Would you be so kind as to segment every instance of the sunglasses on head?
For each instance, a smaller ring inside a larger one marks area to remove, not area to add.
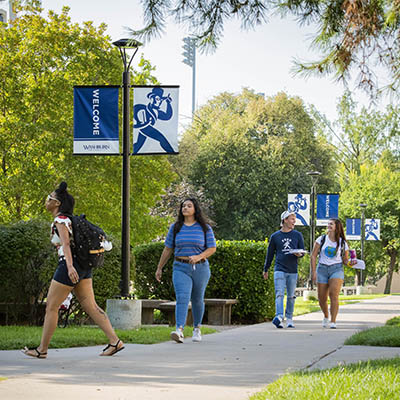
[[[53,197],[49,194],[47,197],[47,201],[51,200],[58,201],[59,201],[57,198]]]

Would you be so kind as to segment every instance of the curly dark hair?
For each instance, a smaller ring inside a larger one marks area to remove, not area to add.
[[[201,225],[204,234],[206,234],[209,228],[210,223],[207,217],[203,212],[197,199],[193,198],[187,198],[181,202],[177,219],[174,226],[174,238],[181,229],[184,223],[184,217],[182,211],[183,206],[186,201],[190,201],[194,205],[195,211],[194,217],[197,222]]]
[[[72,216],[75,203],[73,196],[68,193],[67,188],[67,183],[63,181],[59,185],[57,189],[55,189],[56,196],[58,200],[59,200],[61,204],[59,209],[60,213],[70,215]]]

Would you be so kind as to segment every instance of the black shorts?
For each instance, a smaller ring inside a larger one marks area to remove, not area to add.
[[[54,274],[53,279],[58,282],[65,285],[73,287],[76,285],[70,279],[68,275],[68,270],[66,265],[66,261],[64,257],[63,257],[59,259],[59,261],[58,266]],[[79,277],[79,279],[78,283],[83,279],[87,279],[92,278],[92,271],[90,268],[89,270],[81,269],[78,265],[74,264],[74,266],[78,273]]]

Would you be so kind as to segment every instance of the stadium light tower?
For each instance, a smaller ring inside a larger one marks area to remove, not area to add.
[[[196,62],[196,48],[195,39],[192,37],[185,37],[183,40],[184,44],[183,45],[184,52],[181,54],[184,56],[183,63],[184,63],[192,68],[192,118],[193,120],[195,109],[195,94]]]

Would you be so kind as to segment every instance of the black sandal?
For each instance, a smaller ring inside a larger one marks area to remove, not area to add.
[[[119,348],[118,347],[118,346],[121,341],[122,340],[118,340],[118,341],[115,345],[109,344],[103,349],[103,353],[99,355],[102,356],[112,356],[118,352],[124,349],[125,347],[123,346]],[[111,346],[113,349],[109,354],[104,354],[104,352],[108,350]]]
[[[42,353],[38,351],[38,347],[35,347],[29,348],[25,346],[26,347],[22,350],[21,351],[26,355],[32,357],[43,359],[47,358],[47,351],[46,353]],[[29,351],[32,350],[36,351],[36,354],[29,354],[28,351]]]

